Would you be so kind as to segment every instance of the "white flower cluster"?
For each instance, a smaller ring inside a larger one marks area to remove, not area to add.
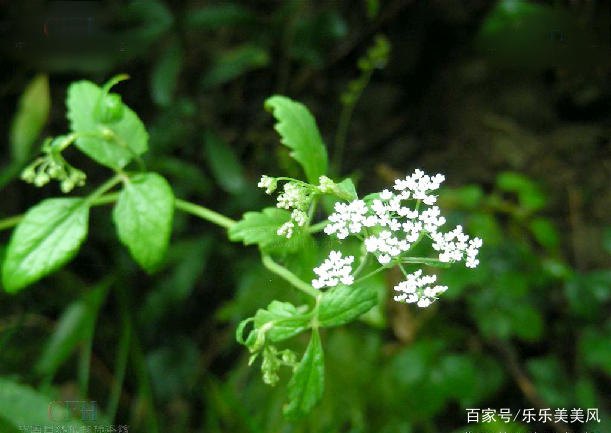
[[[292,210],[291,219],[278,228],[277,234],[289,238],[293,235],[296,226],[303,227],[308,221],[308,216],[307,212],[314,197],[319,194],[336,194],[339,190],[338,185],[325,175],[319,177],[319,185],[317,186],[294,180],[290,180],[284,185],[283,190],[277,197],[277,207],[283,209]],[[263,175],[257,186],[265,189],[267,194],[273,193],[277,188],[279,179]]]
[[[482,244],[481,239],[476,238],[469,241],[469,237],[463,233],[460,226],[450,233],[445,234],[439,233],[438,229],[446,223],[446,219],[441,214],[439,207],[433,206],[438,197],[429,193],[438,189],[445,178],[440,174],[431,177],[418,169],[412,175],[395,181],[395,193],[385,189],[369,204],[362,200],[355,200],[350,203],[336,203],[334,213],[328,217],[330,223],[324,229],[328,235],[334,234],[340,239],[345,239],[349,234],[360,235],[365,230],[365,245],[368,252],[373,253],[381,264],[388,264],[392,259],[409,250],[413,244],[419,241],[426,234],[434,240],[434,248],[440,252],[439,260],[446,262],[465,260],[467,266],[474,267],[480,262],[476,259],[478,249]],[[403,200],[417,200],[415,208],[404,205]],[[431,206],[420,212],[418,210],[420,204]],[[377,234],[368,235],[367,228],[373,228]],[[452,241],[457,237],[457,242]]]
[[[265,188],[267,194],[271,194],[276,190],[277,186],[277,180],[274,178],[264,175],[263,175],[260,181],[257,186],[261,188]]]
[[[329,178],[328,177],[323,175],[319,177],[319,184],[318,188],[320,192],[326,194],[334,192],[336,188],[336,184]]]
[[[308,220],[307,211],[312,199],[312,188],[303,183],[290,181],[285,184],[283,188],[283,192],[277,197],[277,207],[288,210],[293,209],[291,215],[291,219],[278,228],[277,234],[289,238],[293,235],[294,230],[296,226],[304,226]],[[263,175],[257,187],[265,188],[267,194],[273,193],[277,188],[278,179]]]
[[[448,233],[432,233],[431,236],[434,242],[432,246],[436,251],[440,251],[439,260],[443,262],[451,262],[463,260],[465,257],[465,267],[475,268],[480,262],[477,258],[478,250],[482,245],[482,240],[479,238],[469,239],[469,236],[463,233],[462,226],[458,225],[454,230]]]
[[[482,245],[482,240],[478,238],[470,239],[459,226],[447,233],[443,233],[438,230],[447,222],[436,203],[437,197],[431,193],[439,188],[444,179],[443,175],[430,176],[418,169],[411,175],[395,181],[394,191],[385,190],[370,200],[354,200],[349,203],[336,203],[334,208],[335,212],[328,217],[329,223],[324,230],[328,235],[334,235],[339,239],[344,239],[352,234],[364,240],[364,245],[368,253],[374,254],[380,264],[387,265],[395,259],[399,263],[399,257],[426,236],[432,239],[432,248],[438,252],[440,262],[465,261],[466,267],[475,267],[480,263],[477,259],[478,250]],[[427,307],[436,300],[438,296],[447,290],[447,286],[433,285],[437,279],[435,275],[422,275],[422,269],[407,275],[406,280],[395,286],[395,300],[410,303],[415,303],[420,307]],[[342,258],[341,253],[333,251],[325,262],[313,271],[320,277],[312,281],[314,288],[331,287],[341,282],[348,285],[355,279],[350,274],[353,257]],[[405,200],[412,200],[413,205],[404,204]]]
[[[432,195],[428,195],[428,191],[433,191],[438,189],[441,183],[445,180],[445,176],[441,174],[438,174],[433,177],[426,175],[423,171],[416,169],[414,173],[404,179],[397,179],[395,182],[394,189],[401,192],[401,198],[404,199],[413,198],[413,199],[422,200],[425,205],[433,205],[436,201],[436,196]]]
[[[354,281],[354,277],[349,274],[352,272],[352,264],[354,261],[354,256],[346,256],[344,259],[341,252],[335,251],[331,251],[328,259],[327,259],[318,267],[313,269],[314,273],[319,277],[316,279],[312,280],[312,286],[316,289],[320,289],[324,287],[333,287],[340,283],[347,285],[351,285]]]
[[[400,293],[394,296],[395,301],[410,303],[415,303],[422,308],[427,307],[436,300],[438,296],[447,290],[447,286],[441,286],[437,285],[433,287],[431,286],[436,280],[436,275],[428,275],[422,276],[422,270],[417,270],[416,272],[407,275],[407,279],[394,287],[395,292],[396,291]]]

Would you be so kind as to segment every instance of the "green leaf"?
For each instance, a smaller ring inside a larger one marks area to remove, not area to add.
[[[611,332],[600,331],[592,327],[584,329],[579,341],[579,353],[586,365],[592,368],[597,368],[606,373],[607,376],[611,377],[611,364],[609,361],[611,358]]]
[[[377,302],[377,290],[366,284],[351,287],[343,285],[339,285],[324,293],[320,301],[318,312],[318,322],[320,326],[329,327],[342,325],[350,322],[354,320],[371,309]]]
[[[313,327],[311,340],[297,369],[290,381],[288,385],[288,390],[289,402],[284,408],[283,412],[287,419],[291,420],[295,420],[307,415],[320,400],[322,397],[324,389],[324,355],[321,344],[318,329]]]
[[[537,184],[523,175],[513,172],[503,172],[497,176],[497,186],[500,190],[517,193],[519,204],[529,211],[537,211],[543,208],[546,204],[547,200],[544,194]]]
[[[440,359],[438,372],[441,377],[441,382],[440,391],[442,391],[447,395],[455,399],[460,399],[473,393],[473,385],[477,376],[482,373],[476,369],[474,360],[471,356],[460,354],[450,354]]]
[[[0,417],[7,422],[15,427],[24,426],[60,426],[68,428],[74,428],[78,430],[84,429],[84,425],[74,410],[71,417],[71,415],[64,405],[56,404],[50,405],[55,399],[46,395],[41,394],[30,387],[5,378],[0,378]],[[49,416],[49,410],[51,410],[53,418],[58,421],[51,420]],[[87,409],[92,409],[88,403]]]
[[[244,192],[247,184],[243,167],[234,151],[230,146],[214,133],[208,131],[204,137],[204,147],[206,158],[215,177],[221,187],[228,192],[234,194],[239,194]]]
[[[223,27],[241,25],[249,23],[255,20],[256,16],[251,11],[236,3],[225,3],[215,5],[211,5],[203,8],[190,11],[186,19],[187,26],[195,28],[214,29]]]
[[[566,283],[564,289],[564,294],[571,312],[585,320],[592,321],[596,321],[608,316],[608,308],[607,304],[611,297],[611,270],[600,270],[598,271],[592,271],[585,274],[577,273],[572,276]]]
[[[262,248],[279,247],[287,243],[289,240],[282,236],[277,235],[277,231],[279,227],[290,219],[291,212],[282,209],[268,207],[261,212],[247,212],[243,215],[243,219],[239,221],[229,229],[228,234],[230,241],[242,241],[246,245],[258,244]]]
[[[32,146],[46,123],[51,105],[48,76],[40,74],[36,76],[27,86],[20,98],[18,110],[12,122],[10,132],[10,141],[13,159],[18,162],[23,162],[27,160],[31,153]]]
[[[550,250],[554,250],[558,247],[560,239],[558,233],[553,224],[549,220],[545,218],[540,217],[534,219],[529,223],[529,227],[533,235],[537,241],[546,248]]]
[[[109,280],[107,280],[90,291],[85,293],[82,298],[72,303],[65,308],[36,366],[36,370],[39,374],[53,376],[55,372],[61,364],[65,362],[89,333],[95,322],[99,308],[104,299],[109,287]]]
[[[160,264],[164,258],[168,245],[171,233],[174,210],[174,194],[168,182],[161,176],[155,173],[147,173],[135,176],[126,183],[120,194],[113,212],[113,217],[117,230],[118,237],[124,245],[128,247],[133,258],[148,272],[153,272]]]
[[[303,168],[307,179],[310,183],[317,184],[320,176],[326,174],[328,161],[327,151],[324,145],[314,118],[305,106],[284,96],[275,95],[267,99],[264,105],[266,110],[270,111],[277,120],[275,128],[282,138],[281,142],[292,150],[291,155]]]
[[[440,193],[439,200],[443,205],[453,207],[461,207],[465,209],[476,209],[481,203],[484,197],[484,193],[482,189],[479,185],[467,185],[459,188],[453,188],[445,187]]]
[[[349,178],[347,178],[338,184],[340,194],[343,199],[350,201],[358,199],[358,195],[355,187],[353,181]]]
[[[95,120],[93,115],[95,107],[102,93],[102,89],[94,83],[87,81],[79,81],[70,85],[66,102],[68,109],[67,116],[71,123],[71,128],[74,132],[83,133],[101,134],[109,129],[114,138],[78,137],[75,143],[78,148],[98,163],[114,169],[120,169],[126,166],[135,155],[140,155],[148,150],[148,134],[143,124],[136,114],[128,107],[124,105],[122,119],[112,124],[103,124]]]
[[[214,61],[213,65],[203,76],[201,82],[202,87],[207,88],[215,87],[229,82],[253,70],[265,67],[269,64],[270,58],[266,49],[253,45],[247,44],[228,51],[222,51]]]
[[[183,65],[184,53],[182,48],[176,39],[173,39],[166,48],[154,65],[151,77],[150,88],[153,101],[159,105],[165,107],[171,104],[174,98],[179,76]]]
[[[308,328],[311,316],[299,311],[293,304],[286,302],[275,301],[270,303],[266,309],[259,309],[254,318],[254,325],[256,330],[260,330],[264,327],[270,328],[266,332],[265,339],[271,342],[276,342],[288,339],[302,332]]]
[[[561,407],[571,404],[573,396],[571,387],[566,385],[572,383],[572,379],[569,375],[560,359],[552,354],[547,356],[529,359],[526,364],[527,369],[533,379],[534,385],[544,401],[552,407]]]
[[[512,323],[512,327],[518,337],[528,341],[536,341],[540,339],[544,331],[545,323],[540,311],[532,305],[525,304],[518,307],[512,308],[508,311],[510,319]]]
[[[86,237],[88,230],[88,224],[89,206],[84,200],[73,198],[46,199],[28,211],[13,233],[9,244],[2,270],[3,283],[6,291],[10,293],[15,293],[28,285],[53,272],[72,259]]]

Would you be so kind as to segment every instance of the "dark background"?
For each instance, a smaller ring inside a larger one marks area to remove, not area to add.
[[[4,137],[0,163],[0,218],[19,214],[43,198],[62,195],[56,182],[39,189],[18,180],[19,170],[35,156],[43,138],[67,132],[64,101],[68,84],[83,78],[101,84],[117,73],[127,73],[132,78],[114,88],[145,123],[151,136],[145,164],[168,179],[178,195],[237,219],[245,212],[273,204],[256,185],[261,175],[301,175],[279,140],[262,102],[271,94],[284,94],[304,103],[313,112],[333,160],[335,135],[342,107],[340,96],[358,75],[357,61],[373,43],[376,34],[384,34],[393,45],[387,67],[375,71],[353,112],[341,166],[332,167],[337,178],[352,176],[361,195],[384,188],[416,168],[447,176],[440,202],[451,218],[485,241],[477,270],[453,268],[439,274],[450,290],[430,310],[393,303],[390,290],[402,277],[391,272],[377,282],[384,303],[363,321],[323,334],[327,380],[324,399],[307,420],[293,425],[282,421],[287,376],[273,389],[262,384],[257,364],[247,367],[247,350],[234,342],[235,325],[275,298],[294,301],[298,296],[261,267],[256,249],[230,243],[221,229],[178,213],[167,262],[161,272],[149,277],[135,265],[116,238],[107,207],[92,212],[89,238],[76,259],[62,270],[14,296],[0,291],[0,376],[31,385],[50,400],[78,398],[82,350],[89,338],[75,332],[60,363],[53,371],[35,368],[64,311],[110,277],[126,291],[133,316],[135,354],[130,359],[115,424],[130,424],[130,431],[151,431],[151,421],[165,432],[452,432],[467,425],[466,408],[510,408],[513,414],[527,408],[598,408],[601,423],[572,423],[572,431],[611,432],[610,390],[611,380],[611,170],[608,2],[365,1],[296,1],[60,2],[0,1],[0,137]],[[116,294],[112,290],[99,310],[94,333],[88,396],[104,407],[115,375],[117,346],[122,327]],[[48,77],[49,90],[34,100],[49,95],[51,107],[38,138],[25,150],[19,150],[10,132],[25,88],[38,73]],[[65,157],[88,174],[87,192],[110,174],[73,149]],[[91,37],[78,19],[63,28],[54,20],[48,38],[42,27],[51,18],[92,18]],[[565,431],[560,425],[521,424],[536,431]],[[3,412],[0,400],[0,427],[12,415]],[[10,232],[1,232],[0,245],[6,246]],[[144,375],[150,379],[150,394],[142,385]],[[509,427],[483,424],[480,430]],[[303,351],[306,339],[292,343]]]

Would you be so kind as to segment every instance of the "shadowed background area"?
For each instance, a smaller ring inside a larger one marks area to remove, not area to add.
[[[77,257],[61,270],[13,296],[0,289],[0,431],[14,433],[20,425],[48,425],[47,406],[52,400],[95,400],[102,418],[115,406],[116,416],[104,424],[128,425],[131,432],[349,432],[418,433],[480,431],[611,431],[611,163],[608,2],[447,1],[385,0],[332,1],[20,2],[0,0],[0,138],[0,223],[45,198],[63,195],[55,182],[38,189],[19,180],[20,171],[39,153],[43,139],[67,132],[65,97],[69,83],[85,78],[99,84],[122,72],[131,78],[113,88],[143,120],[151,137],[145,165],[168,179],[176,195],[239,220],[243,213],[275,204],[256,184],[262,175],[302,177],[300,169],[280,141],[262,101],[276,93],[304,102],[314,115],[331,158],[333,178],[353,177],[360,196],[386,188],[416,168],[447,176],[438,199],[450,222],[485,240],[477,269],[440,269],[438,279],[450,289],[428,310],[393,302],[391,290],[403,277],[395,271],[373,278],[381,303],[355,324],[322,332],[327,383],[323,400],[307,419],[290,424],[282,418],[288,374],[273,389],[262,383],[258,362],[249,368],[247,350],[235,342],[235,326],[274,299],[301,302],[300,294],[262,267],[256,248],[230,242],[222,229],[177,212],[168,256],[158,272],[149,276],[137,266],[115,236],[108,205],[92,211],[89,237]],[[80,196],[108,178],[110,172],[72,149],[64,157],[87,174],[87,185],[71,193]],[[467,423],[467,408],[510,410],[513,422]],[[388,60],[365,70],[358,62],[383,34],[391,46]],[[306,280],[313,279],[312,267],[321,260],[314,244],[310,260],[286,264]],[[539,409],[567,408],[569,424],[540,421]],[[131,335],[128,363],[117,355],[127,335]],[[301,353],[309,341],[304,337],[287,344]],[[11,231],[1,230],[0,262]],[[123,387],[114,390],[115,376],[126,367]],[[583,409],[583,421],[571,422],[571,409]],[[588,408],[597,408],[599,421],[586,422]],[[537,419],[524,423],[523,410],[532,408]],[[120,303],[127,304],[132,317],[121,317]],[[122,286],[123,299],[109,288]]]

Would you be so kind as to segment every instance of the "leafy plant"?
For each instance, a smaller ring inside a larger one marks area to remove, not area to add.
[[[306,302],[299,306],[277,299],[238,325],[236,337],[251,353],[250,364],[260,357],[264,383],[274,386],[278,381],[281,367],[287,366],[294,372],[288,386],[288,399],[283,412],[288,419],[296,419],[308,414],[323,396],[325,378],[324,355],[320,329],[345,325],[359,319],[378,303],[378,291],[368,281],[381,271],[397,266],[405,276],[405,281],[395,286],[395,300],[427,307],[446,290],[445,286],[433,285],[437,275],[423,275],[421,269],[408,273],[409,266],[444,267],[463,259],[468,267],[477,267],[477,250],[481,245],[480,238],[469,239],[460,226],[445,234],[439,230],[445,223],[433,193],[445,179],[443,175],[429,176],[419,170],[395,183],[393,192],[388,190],[359,199],[351,178],[336,182],[329,178],[327,152],[313,116],[304,105],[283,96],[271,96],[264,104],[277,120],[276,127],[283,143],[303,170],[306,179],[262,176],[259,185],[270,195],[284,182],[276,207],[245,213],[241,221],[235,221],[202,206],[175,198],[171,185],[158,173],[147,171],[141,156],[148,149],[148,134],[139,118],[111,89],[128,76],[118,75],[101,87],[89,81],[79,81],[69,86],[67,102],[71,131],[66,135],[46,140],[41,156],[23,171],[22,178],[40,187],[56,178],[65,194],[85,184],[86,174],[64,160],[63,153],[71,144],[98,163],[113,170],[113,176],[86,196],[48,199],[31,208],[20,218],[10,220],[17,224],[7,249],[2,269],[2,281],[7,292],[16,293],[60,268],[74,257],[87,236],[89,213],[98,205],[115,203],[112,217],[118,238],[138,264],[151,274],[163,264],[170,240],[175,209],[186,212],[227,229],[229,240],[259,247],[263,265],[305,295]],[[72,324],[79,323],[90,329],[93,325],[81,316],[88,311],[96,312],[108,291],[100,289],[92,299],[76,302],[66,312],[61,324],[65,329],[49,347],[38,367],[51,374],[81,337]],[[351,235],[359,244],[338,242],[339,251],[331,251],[320,266],[297,273],[317,276],[308,282],[290,268],[308,255],[321,256],[315,237],[323,229],[325,234],[342,241]],[[302,356],[287,348],[281,349],[276,346],[305,332],[310,332],[310,341]],[[314,210],[324,195],[334,201],[334,212],[325,220],[316,222]],[[429,239],[437,257],[413,256],[412,251],[423,239]],[[206,147],[212,162],[218,157],[218,139],[208,133]],[[354,270],[352,250],[358,252],[358,266]],[[227,182],[225,187],[234,191],[238,184]],[[61,341],[71,342],[62,350],[57,348]],[[116,395],[108,412],[114,415]]]

